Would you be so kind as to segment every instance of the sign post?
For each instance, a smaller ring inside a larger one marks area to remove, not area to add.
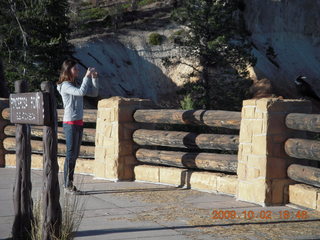
[[[30,239],[31,225],[33,220],[32,205],[31,191],[32,187],[31,180],[31,155],[30,132],[30,125],[17,123],[16,126],[16,174],[13,192],[14,216],[14,221],[12,229],[13,239]],[[21,93],[27,91],[27,83],[24,81],[15,81],[15,93]]]
[[[43,203],[42,232],[42,240],[50,240],[54,237],[59,238],[61,234],[62,211],[59,200],[60,194],[58,176],[59,168],[57,160],[57,121],[56,104],[52,82],[41,82],[41,88],[42,92],[26,93],[27,89],[26,81],[15,81],[16,94],[10,94],[10,122],[16,124],[16,178],[14,188],[14,207],[15,217],[12,229],[13,239],[30,239],[31,227],[33,220],[31,191],[32,187],[31,180],[31,162],[30,125],[40,125],[44,126],[43,131],[43,182],[44,182],[42,194]]]
[[[60,192],[58,176],[59,168],[57,160],[57,119],[56,104],[53,85],[52,83],[47,81],[41,83],[41,90],[49,95],[49,108],[51,119],[48,125],[44,126],[43,131],[43,144],[44,148],[43,161],[43,181],[44,183],[42,200],[43,198],[43,209],[42,240],[50,240],[52,235],[59,237],[61,231],[62,213],[60,204],[59,200],[60,196]]]

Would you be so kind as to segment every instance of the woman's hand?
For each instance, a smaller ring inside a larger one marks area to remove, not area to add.
[[[94,69],[96,68],[89,67],[85,75],[87,77],[97,78],[98,76],[98,72]]]
[[[87,70],[87,71],[85,75],[85,77],[91,77],[92,71],[93,68],[89,67]]]
[[[91,77],[93,78],[97,78],[98,77],[98,73],[94,68],[93,71],[91,73]]]

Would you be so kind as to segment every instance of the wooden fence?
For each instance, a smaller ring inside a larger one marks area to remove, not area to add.
[[[316,161],[310,164],[314,166],[307,166],[306,164],[293,164],[289,166],[287,173],[289,178],[293,179],[293,180],[317,187],[320,187],[320,168],[315,166],[319,166],[320,158],[320,140],[314,140],[295,138],[289,138],[285,143],[285,150],[288,155],[295,158],[300,159],[306,159]],[[320,132],[320,114],[310,114],[292,113],[287,115],[286,120],[286,126],[291,129],[303,131],[316,132],[316,133]]]
[[[86,109],[84,112],[84,122],[85,122],[83,134],[83,138],[82,145],[80,149],[79,157],[89,160],[94,160],[94,154],[95,150],[94,146],[96,129],[95,128],[96,118],[97,114],[97,110]],[[16,149],[15,130],[15,126],[9,122],[10,118],[10,108],[5,108],[1,110],[1,120],[7,120],[7,122],[3,128],[0,128],[1,133],[0,134],[0,140],[3,144],[3,150],[5,154],[10,153],[14,153]],[[43,154],[43,144],[42,140],[43,128],[42,126],[31,126],[31,148],[33,154]],[[58,109],[58,120],[59,124],[58,131],[58,156],[65,156],[66,154],[65,136],[64,135],[62,125],[63,113],[64,109]]]
[[[207,150],[237,151],[239,143],[239,136],[228,134],[211,134],[180,131],[153,130],[143,129],[138,129],[133,134],[133,141],[140,146],[136,153],[136,157],[138,161],[150,164],[155,164],[185,168],[208,170],[236,173],[237,167],[237,155],[233,154],[223,154],[203,152]],[[221,111],[209,111],[201,110],[195,111],[173,110],[157,110],[152,109],[148,110],[137,110],[134,114],[135,121],[140,123],[157,124],[166,124],[172,128],[176,124],[204,126],[211,127],[220,127],[232,129],[239,129],[241,117],[240,112]],[[150,146],[164,148],[166,149],[150,149]],[[189,152],[182,151],[174,149],[187,149]]]

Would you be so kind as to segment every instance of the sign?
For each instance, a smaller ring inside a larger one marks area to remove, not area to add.
[[[10,119],[11,123],[23,124],[42,125],[49,125],[51,121],[50,116],[50,105],[49,101],[50,99],[48,93],[38,92],[33,92],[31,93],[26,93],[10,94]]]

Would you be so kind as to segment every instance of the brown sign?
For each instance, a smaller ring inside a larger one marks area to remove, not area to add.
[[[26,93],[10,94],[10,119],[11,123],[23,124],[42,125],[50,125],[50,113],[49,94],[41,92],[34,92],[32,93]]]

